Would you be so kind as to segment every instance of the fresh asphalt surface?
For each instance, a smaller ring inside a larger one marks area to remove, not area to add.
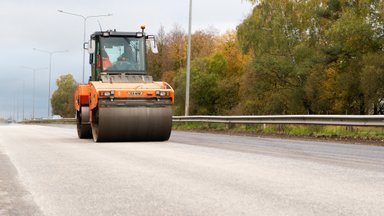
[[[78,140],[74,126],[61,127],[22,125],[12,124],[0,126],[0,215],[61,215],[65,216],[104,215],[360,215],[384,215],[384,147],[306,141],[196,133],[173,131],[169,142],[137,142],[95,143],[91,140]]]

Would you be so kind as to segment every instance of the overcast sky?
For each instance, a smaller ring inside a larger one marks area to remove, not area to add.
[[[52,60],[51,94],[56,88],[55,80],[61,75],[71,73],[79,83],[82,79],[83,18],[60,13],[58,9],[86,16],[112,13],[113,16],[87,19],[87,40],[91,33],[99,30],[98,19],[103,29],[116,29],[120,31],[137,31],[142,23],[146,25],[146,33],[151,34],[156,34],[162,25],[167,33],[176,25],[187,31],[188,27],[188,14],[189,0],[84,0],[0,0],[0,44],[1,48],[0,55],[1,76],[0,81],[0,117],[17,116],[21,119],[24,111],[24,117],[29,119],[32,115],[33,93],[33,71],[22,67],[39,68],[49,68],[49,55],[45,53],[34,51],[33,48],[53,51],[68,50],[67,53],[54,54]],[[252,7],[248,2],[240,0],[193,0],[193,12],[192,31],[211,28],[215,28],[219,33],[223,33],[227,30],[234,29],[251,11]],[[36,71],[35,110],[35,117],[46,117],[48,113],[48,69]],[[86,65],[85,75],[86,81],[90,74],[90,67]]]

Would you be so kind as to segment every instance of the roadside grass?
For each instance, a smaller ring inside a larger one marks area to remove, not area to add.
[[[368,140],[384,142],[384,127],[372,127],[338,126],[305,125],[268,124],[235,124],[213,123],[189,122],[184,123],[178,122],[173,122],[173,129],[186,130],[203,130],[223,132],[245,134],[283,135],[303,137],[314,137],[350,139]]]

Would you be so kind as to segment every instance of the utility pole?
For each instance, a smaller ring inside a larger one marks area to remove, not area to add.
[[[189,17],[188,36],[188,44],[187,57],[187,61],[186,80],[186,88],[185,107],[185,116],[188,116],[189,114],[189,98],[190,92],[189,94],[190,88],[190,68],[191,50],[191,34],[192,16],[192,0],[190,0],[189,3]]]

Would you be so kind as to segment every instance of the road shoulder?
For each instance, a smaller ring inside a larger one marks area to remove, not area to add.
[[[34,202],[32,196],[23,186],[18,179],[17,169],[15,168],[7,155],[0,151],[0,211],[0,215],[5,216],[22,216],[26,215],[37,216],[44,215],[39,208]]]

